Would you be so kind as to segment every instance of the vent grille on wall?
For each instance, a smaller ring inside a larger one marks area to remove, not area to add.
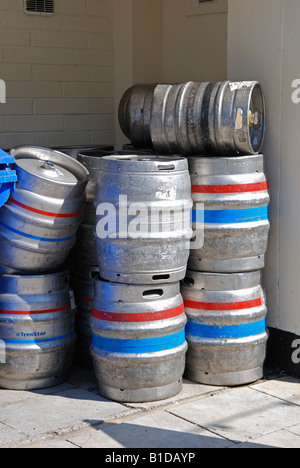
[[[54,11],[54,0],[24,0],[24,5],[26,14],[39,15],[43,15],[48,16],[53,15]]]

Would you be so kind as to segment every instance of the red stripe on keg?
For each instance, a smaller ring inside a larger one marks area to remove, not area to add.
[[[184,304],[186,308],[189,308],[198,310],[217,311],[221,311],[238,310],[259,307],[265,304],[264,298],[255,299],[255,300],[232,303],[213,303],[197,302],[188,300],[184,300]]]
[[[248,192],[263,191],[268,190],[269,186],[268,182],[263,182],[261,183],[246,184],[224,185],[192,185],[192,193],[243,193]]]
[[[180,306],[169,310],[155,312],[151,313],[135,313],[131,314],[121,313],[115,313],[100,311],[92,307],[92,315],[94,318],[106,321],[119,322],[141,322],[156,321],[176,317],[184,313],[184,303]]]
[[[53,309],[42,310],[30,311],[32,310],[26,311],[4,310],[0,310],[0,314],[17,315],[37,315],[41,314],[54,313],[70,309],[70,305],[62,307]]]
[[[67,214],[53,213],[40,210],[33,208],[13,199],[12,197],[9,197],[9,201],[22,208],[32,212],[46,216],[52,217],[63,218],[68,218],[75,217],[83,213],[85,211],[83,210],[82,210],[76,213]]]
[[[75,297],[77,298],[75,299],[84,301],[88,302],[92,302],[93,300],[93,298],[84,297],[78,296]]]

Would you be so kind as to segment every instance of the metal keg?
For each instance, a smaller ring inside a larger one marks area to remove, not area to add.
[[[98,262],[101,277],[106,280],[131,284],[147,284],[178,281],[184,278],[186,270],[192,233],[191,218],[191,210],[192,206],[190,177],[186,158],[148,155],[112,155],[101,158],[98,175],[95,204],[97,210],[95,231]]]
[[[186,339],[188,343],[188,350],[186,358],[186,378],[198,383],[221,386],[238,386],[254,382],[263,377],[263,367],[266,356],[266,346],[268,338],[266,323],[266,309],[264,292],[261,285],[261,271],[232,274],[204,273],[188,271],[187,276],[182,283],[181,289],[188,321],[186,327]]]
[[[179,283],[167,284],[162,284],[158,286],[130,285],[106,282],[98,278],[95,282],[95,292],[92,308],[91,326],[92,332],[92,344],[91,351],[100,394],[105,397],[116,401],[137,402],[156,401],[168,398],[175,395],[181,391],[187,345],[185,338],[185,331],[186,319]]]
[[[265,102],[263,90],[259,82],[255,81],[231,82],[227,82],[207,83],[188,82],[183,84],[158,84],[153,91],[150,128],[151,139],[156,152],[166,154],[172,154],[195,155],[200,154],[223,155],[243,155],[258,154],[261,150],[263,143],[265,131]]]
[[[196,271],[225,273],[230,272],[241,272],[262,269],[265,264],[265,254],[267,250],[270,225],[269,220],[269,206],[270,200],[267,181],[264,172],[264,155],[254,155],[239,157],[188,157],[189,167],[192,184],[192,196],[194,204],[193,213],[193,229],[204,230],[204,243],[202,247],[194,248],[191,241],[191,253],[188,264],[188,268]]]
[[[75,350],[75,358],[79,365],[87,369],[93,369],[93,363],[90,348],[92,340],[92,336],[90,323],[92,303],[94,295],[94,278],[99,275],[99,268],[95,266],[86,266],[84,265],[79,268],[75,268],[70,274],[72,287],[74,292],[77,309],[75,324],[77,338]]]
[[[62,267],[71,249],[75,244],[77,231],[84,217],[85,197],[85,189],[89,178],[89,174],[85,167],[77,161],[67,155],[44,148],[25,146],[10,150],[15,159],[15,167],[18,179],[15,190],[7,202],[0,210],[0,273],[14,274],[18,272],[32,274],[54,271]]]
[[[153,94],[156,84],[138,84],[129,88],[123,95],[119,104],[118,114],[119,124],[123,132],[135,147],[140,148],[153,148],[150,132],[151,111],[152,105]]]
[[[30,390],[50,387],[60,384],[67,378],[73,360],[75,341],[75,311],[71,303],[70,285],[67,271],[58,273],[36,276],[3,275],[0,279],[0,338],[5,344],[5,363],[0,365],[0,387],[15,390]]]

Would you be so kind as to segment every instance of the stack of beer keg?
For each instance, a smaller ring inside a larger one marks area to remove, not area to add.
[[[139,402],[161,400],[172,396],[181,391],[187,347],[185,336],[186,317],[179,282],[185,278],[192,232],[190,220],[192,206],[190,178],[187,161],[184,157],[130,154],[116,154],[102,157],[99,162],[95,203],[96,214],[96,245],[99,268],[99,277],[95,279],[95,292],[92,308],[91,326],[92,330],[92,344],[91,351],[100,394],[116,401]]]
[[[262,287],[261,272],[264,267],[268,241],[269,227],[268,209],[270,200],[264,169],[264,157],[261,153],[265,131],[265,103],[262,87],[258,81],[240,82],[225,82],[217,83],[200,83],[136,85],[126,91],[119,104],[119,121],[121,129],[130,140],[133,147],[148,144],[157,154],[177,154],[187,157],[192,186],[193,212],[192,218],[194,233],[188,265],[188,271],[181,287],[187,317],[186,338],[188,345],[185,376],[195,382],[206,384],[232,386],[246,384],[257,380],[263,376],[263,365],[265,360],[267,338],[265,293]]]
[[[65,263],[76,241],[77,231],[84,217],[85,189],[89,179],[89,174],[85,167],[70,156],[44,148],[24,146],[11,150],[17,177],[15,189],[0,210],[0,341],[5,343],[5,358],[0,367],[0,388],[28,390],[49,387],[58,384],[65,380],[72,364],[76,338],[75,329],[75,316],[76,310],[73,292],[70,285],[68,272],[65,268]]]

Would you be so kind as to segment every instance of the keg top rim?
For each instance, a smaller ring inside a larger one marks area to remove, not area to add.
[[[234,155],[230,156],[222,155],[218,156],[200,155],[202,154],[197,155],[187,156],[188,160],[193,161],[207,161],[214,162],[223,161],[240,162],[244,162],[248,159],[252,160],[264,158],[264,154],[260,153],[256,154],[248,155]]]
[[[129,153],[124,155],[116,154],[112,154],[104,156],[100,159],[101,168],[118,172],[122,170],[126,171],[141,172],[148,172],[153,171],[161,174],[182,171],[188,171],[188,162],[186,157],[179,155],[169,155],[147,154],[139,154]]]
[[[88,170],[79,162],[67,154],[47,148],[36,146],[26,146],[19,146],[10,150],[10,154],[14,157],[17,169],[30,173],[39,178],[49,180],[54,183],[66,185],[75,185],[79,183],[87,183],[90,177]],[[52,177],[47,177],[47,174],[42,172],[38,173],[30,167],[26,168],[17,162],[22,160],[39,160],[45,163],[48,162],[57,165],[58,170],[61,166],[67,172],[56,179]],[[76,180],[69,177],[71,173]]]

